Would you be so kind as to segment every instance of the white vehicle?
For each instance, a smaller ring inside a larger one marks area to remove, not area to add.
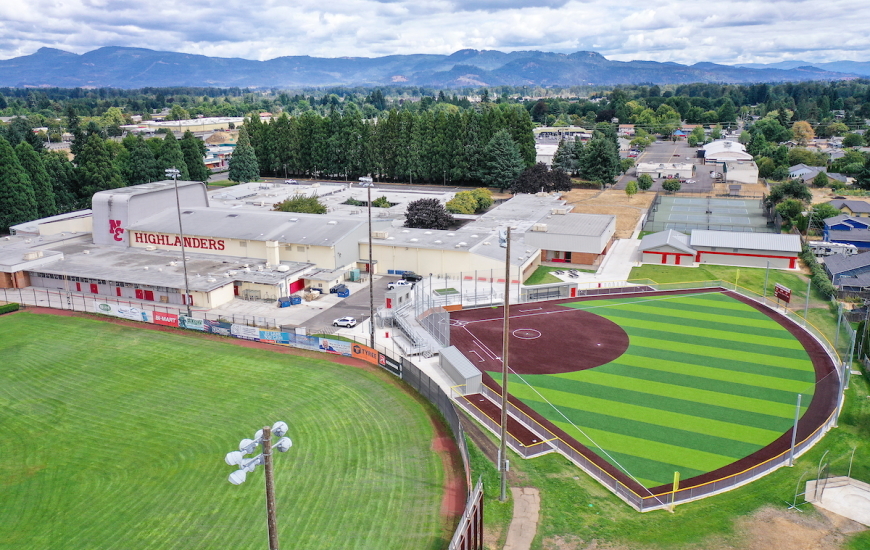
[[[849,256],[858,254],[858,250],[856,246],[851,244],[817,241],[809,241],[807,244],[817,258],[828,256],[837,255]]]
[[[298,181],[297,180],[289,179],[290,180],[285,180],[284,183],[290,185],[297,185],[298,183]]]
[[[333,326],[337,327],[352,328],[357,325],[357,321],[352,317],[342,317],[344,318],[337,319],[333,321]]]
[[[397,281],[388,283],[387,288],[389,290],[393,290],[398,287],[413,287],[414,283],[410,281],[402,280]]]

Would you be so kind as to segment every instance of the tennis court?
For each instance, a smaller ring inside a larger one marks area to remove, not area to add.
[[[771,232],[772,228],[768,227],[768,221],[761,204],[760,200],[735,199],[704,197],[695,198],[666,196],[659,196],[644,227],[644,231],[659,231],[670,229],[686,232],[696,229],[706,229],[751,232]]]

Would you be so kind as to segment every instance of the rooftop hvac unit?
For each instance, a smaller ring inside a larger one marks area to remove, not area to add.
[[[373,231],[372,234],[372,238],[377,239],[386,239],[388,235],[388,231]]]
[[[34,251],[28,252],[23,255],[23,259],[26,261],[30,261],[35,260],[42,257],[43,255],[43,251],[39,250],[40,251]]]
[[[537,223],[532,226],[532,231],[541,232],[547,232],[548,228],[547,224]]]
[[[280,265],[276,268],[278,272],[287,272],[290,270],[289,266],[285,265]]]
[[[553,209],[552,210],[552,214],[559,215],[565,215],[569,212],[567,208],[555,208]]]

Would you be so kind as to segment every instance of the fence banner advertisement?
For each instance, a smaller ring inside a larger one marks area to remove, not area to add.
[[[263,342],[272,343],[285,344],[290,344],[291,342],[289,333],[284,332],[264,330],[259,330],[259,340]]]
[[[204,331],[206,330],[205,325],[203,320],[181,315],[178,318],[178,327],[191,330]]]
[[[299,334],[297,333],[295,336],[295,346],[305,349],[312,350],[319,350],[320,340],[318,337]]]
[[[179,327],[179,316],[175,314],[171,313],[166,313],[154,311],[152,314],[154,324],[175,327]]]
[[[320,338],[319,341],[319,350],[324,352],[348,356],[352,356],[351,342],[344,341],[336,339]]]
[[[214,334],[224,336],[232,336],[231,330],[232,324],[220,321],[210,320],[204,320],[204,327],[205,331]]]
[[[94,312],[106,315],[109,315],[130,320],[144,322],[152,322],[152,316],[150,311],[129,306],[93,301]]]
[[[379,358],[379,353],[370,347],[356,343],[351,344],[352,352],[352,356],[355,358],[361,359],[375,365],[380,365]]]
[[[398,376],[401,376],[402,371],[400,362],[389,357],[379,352],[378,357],[378,364],[383,368],[389,371]]]
[[[246,325],[232,324],[231,327],[231,335],[237,338],[256,341],[260,341],[260,330],[255,327],[251,327]]]

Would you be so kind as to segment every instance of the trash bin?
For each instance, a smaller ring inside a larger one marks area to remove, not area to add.
[[[349,289],[345,289],[343,290],[342,290],[337,293],[338,297],[343,298],[345,298],[349,297],[350,293]]]
[[[291,304],[291,298],[289,297],[279,297],[278,300],[278,307],[280,308],[289,307]]]
[[[294,296],[296,295],[289,297],[290,299],[290,304],[293,305],[298,305],[302,303],[302,297],[300,296]]]

